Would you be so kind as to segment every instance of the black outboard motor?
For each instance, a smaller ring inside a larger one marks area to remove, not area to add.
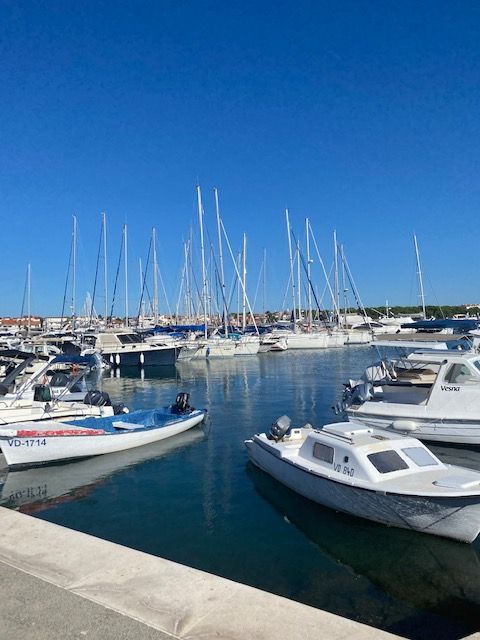
[[[276,442],[280,441],[288,432],[291,426],[291,419],[287,415],[283,415],[276,420],[272,425],[270,429],[270,432],[267,437],[274,440]]]
[[[172,413],[178,414],[182,415],[190,412],[194,409],[189,404],[189,394],[184,392],[180,392],[176,397],[176,401],[172,408]]]
[[[108,393],[97,390],[93,390],[87,392],[83,401],[84,404],[98,407],[107,406],[111,406],[112,404]]]
[[[3,384],[0,384],[0,396],[2,396],[6,395],[9,391],[8,386]]]

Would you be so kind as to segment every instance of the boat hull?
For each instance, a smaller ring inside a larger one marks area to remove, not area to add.
[[[358,422],[371,427],[376,427],[394,433],[406,433],[422,441],[461,444],[480,445],[480,422],[476,420],[469,421],[467,420],[438,418],[426,419],[413,415],[391,416],[363,413],[354,409],[347,409],[347,415],[350,421]],[[393,428],[394,421],[400,421],[404,423],[410,423],[410,429],[404,431],[400,428]]]
[[[147,445],[181,433],[201,423],[204,418],[204,412],[196,411],[187,418],[175,419],[168,423],[154,428],[136,431],[123,431],[115,433],[100,433],[96,435],[68,435],[50,436],[41,434],[29,437],[12,437],[0,436],[0,440],[2,451],[9,466],[40,464],[57,461],[88,457],[132,449],[136,447]],[[67,430],[69,425],[63,425]]]
[[[307,349],[326,349],[329,345],[329,337],[327,333],[323,334],[294,334],[287,337],[288,350]]]
[[[159,349],[150,348],[134,350],[128,350],[106,351],[102,353],[103,358],[113,367],[135,367],[158,366],[171,366],[175,364],[178,356],[179,350],[175,345],[171,347],[163,347]]]
[[[276,456],[253,440],[249,440],[246,444],[250,458],[254,464],[280,482],[305,497],[321,505],[352,515],[388,525],[449,538],[465,542],[472,542],[480,531],[480,505],[478,497],[456,497],[436,498],[379,492],[360,488],[347,484],[341,483],[305,470],[294,464]]]

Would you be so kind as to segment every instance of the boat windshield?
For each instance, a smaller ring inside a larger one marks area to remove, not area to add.
[[[367,455],[367,457],[376,469],[382,474],[407,469],[409,468],[408,464],[402,459],[396,451],[392,450],[387,450]]]
[[[140,342],[141,342],[141,338],[139,335],[135,334],[118,334],[119,341],[123,344],[129,344],[133,343],[136,344]]]
[[[468,379],[473,378],[472,373],[467,365],[463,364],[452,364],[448,370],[445,376],[445,382],[452,384],[458,384],[464,382]]]
[[[431,466],[439,464],[428,451],[422,447],[408,447],[401,450],[406,455],[417,465],[421,467],[426,466]]]

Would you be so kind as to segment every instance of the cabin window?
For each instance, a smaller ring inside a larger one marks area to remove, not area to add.
[[[313,457],[325,462],[332,464],[334,457],[334,449],[331,447],[318,442],[314,444],[313,451]]]
[[[437,462],[431,455],[427,450],[422,447],[409,447],[404,449],[403,447],[402,452],[406,455],[417,465],[421,467],[428,466],[437,465]]]
[[[130,343],[136,344],[140,341],[140,337],[135,334],[118,334],[117,336],[122,344],[132,344]]]
[[[472,377],[469,369],[466,365],[462,364],[453,364],[448,370],[445,378],[445,382],[452,384],[459,384]]]
[[[388,473],[401,470],[408,469],[408,465],[399,455],[395,450],[387,450],[368,455],[367,457],[376,469],[381,473]]]
[[[480,360],[476,360],[478,361],[474,361],[474,363],[473,363],[476,368],[480,371]]]

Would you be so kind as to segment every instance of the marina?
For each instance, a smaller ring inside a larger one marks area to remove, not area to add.
[[[380,3],[373,0],[263,0],[259,2],[112,0],[90,3],[4,0],[0,5],[2,65],[0,215],[0,640],[480,640],[480,225],[479,153],[480,3],[425,0]]]
[[[480,604],[480,561],[478,541],[470,545],[385,526],[331,511],[300,497],[249,463],[243,442],[253,434],[269,428],[275,417],[288,412],[297,424],[321,425],[334,420],[333,407],[343,380],[362,373],[375,353],[370,346],[263,354],[253,357],[180,362],[173,368],[146,368],[140,372],[97,372],[93,383],[116,400],[120,398],[137,408],[166,405],[179,390],[188,389],[197,405],[209,408],[206,424],[154,445],[62,465],[5,472],[1,505],[80,531],[248,585],[412,639],[423,638],[426,626],[435,638],[460,638],[478,630],[478,608]],[[432,446],[432,451],[446,462],[480,470],[480,459],[476,450]]]

